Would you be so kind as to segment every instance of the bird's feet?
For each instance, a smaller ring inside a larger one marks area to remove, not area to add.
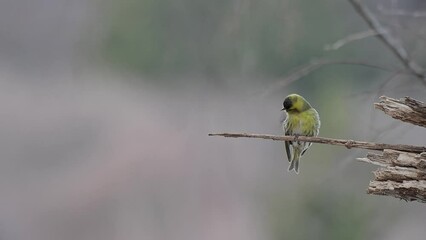
[[[348,149],[351,149],[353,146],[355,142],[353,140],[349,140],[345,143],[345,147]]]
[[[296,134],[292,135],[294,136],[294,141],[297,142],[300,135],[301,134]]]

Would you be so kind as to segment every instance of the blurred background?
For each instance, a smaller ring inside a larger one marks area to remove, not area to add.
[[[288,172],[283,143],[263,140],[208,137],[207,133],[228,131],[273,134],[282,134],[282,102],[289,93],[300,93],[319,111],[322,122],[320,136],[357,140],[424,145],[426,130],[391,119],[372,107],[381,94],[396,98],[410,96],[426,102],[426,86],[410,75],[397,73],[403,66],[387,47],[374,36],[365,37],[333,50],[333,43],[350,35],[367,31],[368,27],[347,1],[269,0],[216,0],[109,0],[1,0],[0,8],[0,239],[14,240],[79,239],[213,240],[288,239],[424,239],[426,212],[423,204],[406,202],[391,198],[366,195],[366,189],[375,167],[355,160],[366,155],[367,151],[326,145],[314,144],[302,160],[300,175]],[[412,59],[426,67],[426,3],[418,0],[368,0],[364,2],[390,32],[401,41]],[[331,64],[291,83],[284,78],[296,69],[318,59],[337,61],[356,61],[383,66],[396,72],[352,64]]]

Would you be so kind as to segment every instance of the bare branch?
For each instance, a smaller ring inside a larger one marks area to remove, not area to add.
[[[233,138],[256,138],[273,140],[278,141],[302,141],[316,143],[333,145],[344,146],[348,148],[358,148],[374,150],[378,150],[391,149],[400,151],[404,151],[417,153],[426,152],[426,147],[422,146],[405,145],[399,144],[395,145],[391,144],[377,143],[358,141],[318,137],[294,136],[283,136],[260,134],[238,133],[211,133],[207,136],[219,136]]]
[[[408,70],[420,79],[422,83],[426,85],[426,77],[424,69],[413,60],[409,56],[407,52],[401,43],[400,40],[391,35],[389,31],[384,28],[371,11],[358,0],[349,0],[349,1],[358,14],[365,20],[369,27],[378,33],[377,37],[387,46],[402,63]]]
[[[379,103],[375,103],[375,108],[382,110],[386,114],[396,119],[406,122],[414,124],[419,126],[426,127],[426,104],[420,101],[407,97],[399,100],[391,98],[384,96],[382,96]]]
[[[347,44],[354,41],[363,39],[368,37],[375,36],[378,34],[376,31],[370,29],[370,30],[360,32],[349,35],[331,44],[328,44],[324,46],[324,50],[327,51],[333,50],[337,50]]]

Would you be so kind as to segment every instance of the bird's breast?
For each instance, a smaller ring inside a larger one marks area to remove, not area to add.
[[[291,134],[295,134],[302,135],[303,131],[302,127],[304,123],[303,124],[303,119],[296,115],[294,116],[289,117],[288,122],[288,129],[290,129]]]

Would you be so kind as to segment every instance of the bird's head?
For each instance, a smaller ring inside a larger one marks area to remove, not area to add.
[[[310,104],[301,96],[297,94],[289,94],[285,99],[283,103],[283,109],[281,110],[285,110],[287,112],[302,112],[311,108]]]

